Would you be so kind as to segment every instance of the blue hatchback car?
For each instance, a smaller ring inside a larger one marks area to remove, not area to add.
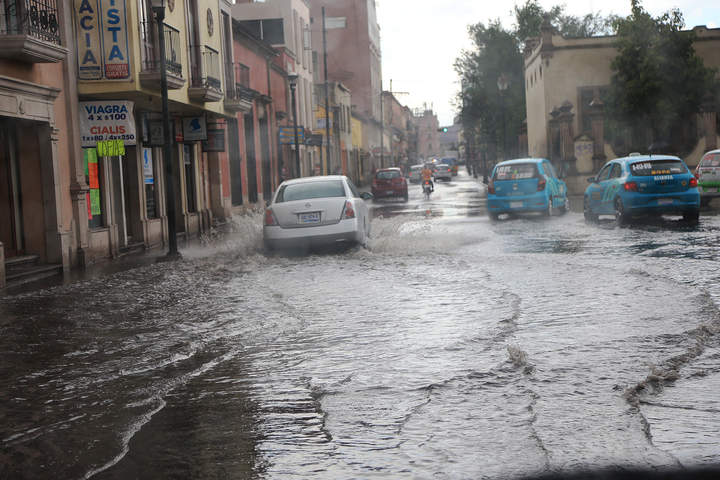
[[[567,198],[567,187],[564,181],[560,180],[549,160],[540,158],[527,158],[505,161],[497,164],[493,170],[488,185],[488,213],[491,219],[496,219],[500,214],[522,212],[538,212],[550,217],[556,209],[562,213],[566,212],[568,207]]]
[[[584,195],[584,218],[589,221],[596,221],[599,215],[614,215],[618,225],[624,225],[634,217],[645,215],[682,215],[685,221],[695,223],[699,221],[700,197],[697,180],[680,158],[666,155],[636,155],[608,161],[596,176],[588,179],[589,184]]]

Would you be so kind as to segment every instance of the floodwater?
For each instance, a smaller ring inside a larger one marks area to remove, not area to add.
[[[577,212],[547,220],[529,217],[490,223],[485,214],[483,188],[463,174],[450,184],[439,184],[430,202],[421,199],[420,186],[413,186],[410,203],[375,202],[370,248],[296,255],[262,255],[260,216],[238,218],[235,235],[216,240],[212,247],[185,250],[182,263],[151,265],[0,299],[0,478],[126,479],[187,478],[297,479],[378,478],[504,478],[539,472],[608,466],[673,467],[720,463],[720,249],[720,216],[704,215],[695,230],[672,220],[619,229],[608,223],[588,226]]]

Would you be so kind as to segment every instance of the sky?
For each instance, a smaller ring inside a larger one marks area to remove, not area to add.
[[[454,62],[462,50],[472,46],[467,31],[467,25],[498,19],[509,29],[514,25],[512,10],[515,4],[523,4],[525,0],[377,0],[377,11],[381,34],[383,89],[395,92],[399,102],[412,108],[432,107],[438,116],[441,125],[451,125],[455,112],[453,100],[459,88],[459,82],[453,67]],[[682,11],[687,26],[705,25],[711,28],[720,27],[720,2],[716,0],[645,0],[642,5],[655,17],[672,8],[678,8]],[[630,0],[585,0],[551,1],[539,0],[546,10],[555,5],[565,5],[567,13],[580,16],[592,12],[599,12],[604,15],[611,14],[626,15],[630,14]]]

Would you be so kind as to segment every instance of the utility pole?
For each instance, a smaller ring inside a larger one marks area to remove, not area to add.
[[[327,64],[327,49],[326,26],[326,17],[325,8],[323,5],[322,10],[322,23],[323,45],[324,79],[325,101],[325,124],[326,136],[325,134],[326,142],[326,160],[323,166],[323,174],[328,175],[328,170],[331,164],[330,150],[331,152],[330,143],[330,127],[329,125],[330,121],[329,92],[329,88]]]

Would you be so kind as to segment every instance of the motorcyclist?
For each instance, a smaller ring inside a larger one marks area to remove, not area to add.
[[[432,193],[434,190],[434,186],[432,178],[433,178],[433,173],[432,171],[426,163],[422,171],[423,187],[424,188],[425,183],[429,183]]]

